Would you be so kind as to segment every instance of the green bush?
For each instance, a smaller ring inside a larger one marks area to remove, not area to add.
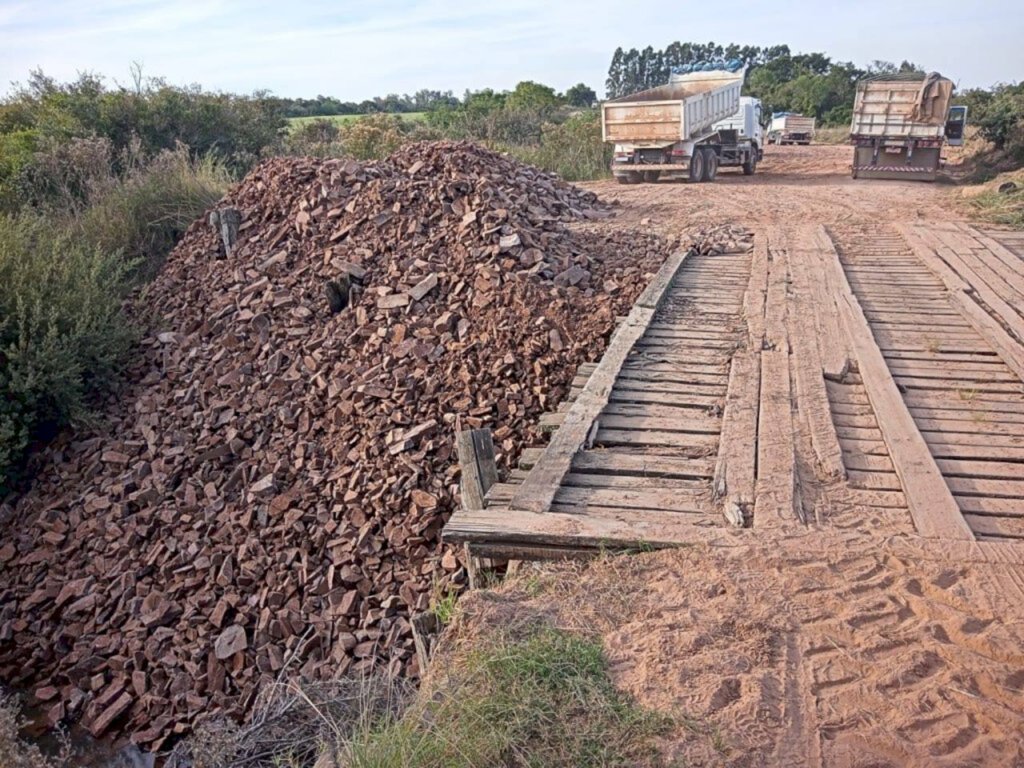
[[[409,140],[407,127],[398,115],[381,113],[364,116],[347,122],[338,128],[338,135],[345,154],[358,160],[381,159],[391,154]]]
[[[120,308],[128,290],[132,264],[116,253],[85,245],[82,240],[39,216],[0,217],[0,497],[8,492],[28,446],[41,429],[53,429],[87,418],[89,397],[106,387],[114,378],[132,343],[133,331]]]
[[[1024,162],[1024,83],[1012,86],[1002,86],[994,89],[992,96],[982,105],[979,113],[973,116],[982,136],[993,143],[998,150],[1004,150],[1020,161]]]
[[[561,124],[549,123],[542,127],[539,145],[519,145],[511,144],[501,147],[519,159],[555,173],[567,181],[591,180],[608,176],[611,159],[611,147],[602,141],[600,117],[598,110],[588,110],[572,116]]]

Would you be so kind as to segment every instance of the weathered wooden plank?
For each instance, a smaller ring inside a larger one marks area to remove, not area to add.
[[[829,378],[841,378],[848,370],[851,353],[845,335],[842,331],[839,309],[836,303],[837,288],[833,272],[823,266],[823,260],[830,253],[829,244],[821,241],[825,231],[815,227],[808,238],[806,229],[801,229],[801,238],[799,246],[802,250],[798,255],[804,267],[804,272],[813,300],[818,331],[817,339],[819,350],[819,357],[824,375]]]
[[[940,257],[928,243],[923,229],[909,225],[897,225],[900,231],[918,256],[947,286],[951,296],[966,318],[977,330],[1015,373],[1024,381],[1024,349],[1019,340],[1024,338],[1024,320],[994,291],[954,256],[951,261]],[[1012,336],[1003,325],[982,308],[973,298],[974,290],[983,302],[997,314],[1016,336]]]
[[[570,472],[563,480],[562,488],[599,488],[629,491],[649,491],[669,494],[679,492],[706,494],[710,486],[706,479],[657,477],[614,474],[601,474],[581,472]]]
[[[996,537],[1016,539],[1024,539],[1024,518],[1009,518],[970,514],[968,513],[963,516],[976,534]]]
[[[555,433],[541,458],[512,500],[511,508],[519,510],[543,512],[549,509],[562,478],[569,472],[573,457],[586,443],[594,421],[608,402],[617,375],[633,346],[646,330],[671,282],[686,259],[688,252],[679,252],[669,257],[641,296],[625,321],[618,327],[601,360],[581,394],[577,398],[570,409],[560,429]]]
[[[854,470],[876,472],[890,472],[895,473],[895,469],[891,461],[888,456],[881,456],[862,453],[858,451],[848,451],[844,451],[844,462],[848,470]]]
[[[1020,510],[1024,514],[1024,476],[1012,479],[965,476],[950,476],[945,479],[953,494],[967,494],[982,495],[994,498],[1013,498],[1019,500]]]
[[[948,478],[956,476],[969,476],[984,478],[1024,481],[1024,464],[1016,462],[972,460],[968,459],[942,459],[937,462],[944,475]]]
[[[795,518],[795,456],[788,353],[780,350],[761,352],[761,388],[757,437],[758,455],[754,527],[768,527]]]
[[[789,362],[790,345],[786,321],[789,276],[787,255],[781,243],[779,231],[772,228],[767,235],[769,252],[772,258],[769,274],[765,308],[764,342],[761,354],[761,379],[757,437],[757,470],[754,527],[771,527],[797,518],[795,488],[795,442]]]
[[[794,291],[793,295],[794,311],[787,316],[791,325],[789,336],[794,348],[793,364],[796,394],[796,407],[806,426],[818,464],[825,477],[842,479],[846,474],[836,428],[831,417],[824,376],[835,378],[844,376],[849,366],[846,339],[839,329],[838,311],[831,296],[811,286],[824,286],[824,281],[810,277],[811,264],[817,262],[810,255],[814,246],[813,229],[801,228],[790,246],[789,255]],[[815,272],[828,274],[819,267]],[[831,359],[826,367],[825,358]]]
[[[490,430],[486,429],[460,431],[456,437],[456,444],[461,476],[460,487],[463,506],[469,509],[482,509],[485,505],[485,499],[489,490],[498,480],[493,443]]]
[[[733,355],[721,426],[721,434],[715,471],[714,490],[716,497],[723,499],[726,506],[732,505],[742,511],[752,511],[755,498],[755,472],[760,379],[760,354],[744,348]]]
[[[525,449],[521,452],[518,464],[520,469],[528,470],[532,468],[536,462],[543,453],[543,447],[531,447]]]
[[[721,422],[719,418],[702,413],[698,411],[678,409],[684,415],[674,418],[667,418],[651,416],[616,415],[611,414],[606,411],[601,414],[599,421],[600,428],[622,430],[647,430],[668,432],[718,434],[721,428]]]
[[[964,513],[988,514],[993,515],[1016,515],[1024,517],[1021,499],[998,498],[970,495],[956,495],[955,497]]]
[[[870,327],[851,289],[834,248],[828,248],[831,258],[827,259],[834,273],[841,315],[868,397],[875,412],[893,463],[905,491],[907,504],[918,531],[922,536],[965,539],[973,536],[947,486],[890,373],[880,350],[874,341]]]
[[[584,509],[602,507],[670,512],[679,512],[702,513],[709,511],[709,494],[704,491],[675,489],[667,490],[593,488],[569,487],[564,485],[559,487],[552,502],[566,508]]]
[[[458,542],[480,542],[489,546],[523,544],[533,547],[557,546],[599,550],[609,548],[641,548],[679,545],[701,540],[700,531],[693,526],[700,516],[650,510],[622,509],[602,509],[600,514],[583,514],[553,510],[543,513],[492,507],[484,510],[460,510],[453,515],[442,533],[446,540]]]
[[[996,380],[981,374],[971,378],[928,378],[908,375],[901,373],[893,373],[893,376],[900,386],[910,389],[948,391],[950,387],[972,390],[976,390],[980,393],[990,393],[1001,392],[1014,393],[1024,396],[1024,385],[1019,381],[1004,381]]]
[[[850,469],[848,479],[851,487],[859,489],[866,489],[884,491],[902,491],[902,487],[899,479],[895,472],[890,473],[880,472],[860,471]]]
[[[715,396],[696,394],[688,392],[676,392],[652,391],[644,389],[639,389],[628,386],[628,382],[619,382],[611,391],[608,396],[609,402],[620,403],[647,403],[669,405],[681,408],[700,409],[705,409],[721,405],[724,396]]]
[[[687,447],[716,448],[719,441],[718,434],[648,430],[607,429],[599,424],[594,445],[610,447],[615,446],[643,446],[683,448]]]
[[[939,432],[931,433],[925,432],[924,436],[935,459],[988,460],[1001,460],[1020,461],[1024,460],[1024,443],[1018,440],[1006,439],[1001,436],[969,435],[951,435]]]
[[[709,458],[689,458],[672,455],[657,454],[649,451],[638,453],[626,453],[621,451],[596,449],[578,453],[571,466],[574,473],[617,474],[624,476],[691,478],[708,478],[712,476],[713,464]]]

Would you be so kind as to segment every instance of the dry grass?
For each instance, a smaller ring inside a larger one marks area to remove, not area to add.
[[[348,741],[340,741],[324,765],[334,768],[475,768],[479,766],[551,767],[622,766],[660,766],[654,739],[673,726],[669,717],[641,709],[612,686],[600,641],[551,626],[541,618],[510,614],[508,620],[476,627],[444,651],[414,702],[400,718],[386,721]]]
[[[0,768],[61,768],[71,765],[71,748],[66,739],[60,739],[61,747],[59,753],[54,756],[45,755],[38,747],[23,740],[19,733],[24,724],[17,698],[0,690]]]
[[[815,130],[813,141],[814,144],[827,145],[839,145],[848,143],[850,135],[850,131],[848,126],[841,126],[839,127],[820,127]]]
[[[997,175],[992,181],[979,185],[963,188],[961,192],[963,205],[974,219],[1019,230],[1024,230],[1024,170]],[[1001,187],[1009,191],[999,192]]]
[[[414,693],[411,683],[378,675],[360,678],[311,683],[295,680],[278,682],[262,689],[248,722],[242,726],[226,719],[213,719],[200,723],[190,737],[176,746],[167,762],[167,768],[305,768],[313,765],[327,746],[353,739],[358,734],[368,732],[378,723],[395,719],[406,706]]]

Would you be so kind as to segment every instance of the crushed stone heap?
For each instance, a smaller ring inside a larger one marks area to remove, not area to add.
[[[466,580],[458,553],[441,545],[439,532],[458,498],[454,435],[461,428],[492,427],[503,467],[538,438],[537,418],[564,397],[579,363],[599,358],[609,334],[673,246],[662,238],[600,226],[609,211],[592,195],[529,166],[464,142],[413,144],[380,163],[281,157],[261,164],[219,205],[240,212],[237,241],[228,254],[206,219],[192,225],[158,277],[141,295],[137,310],[154,316],[122,392],[105,405],[98,431],[62,438],[37,457],[35,486],[0,513],[0,681],[31,690],[53,722],[78,718],[96,734],[122,732],[151,750],[190,728],[198,716],[244,716],[262,683],[290,673],[324,679],[381,666],[396,675],[418,675],[409,617]]]

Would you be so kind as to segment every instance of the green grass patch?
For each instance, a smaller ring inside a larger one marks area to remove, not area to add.
[[[965,200],[966,205],[973,218],[983,221],[1024,231],[1024,173],[1003,174],[996,181],[986,185],[983,191]],[[1013,184],[1017,187],[1011,191],[999,192],[999,186],[1003,184]]]
[[[348,115],[310,116],[288,118],[288,127],[290,131],[300,128],[304,125],[318,121],[327,121],[341,125],[366,116],[363,114],[352,114]],[[419,122],[425,119],[426,112],[409,112],[405,113],[394,113],[404,122]]]
[[[456,654],[447,674],[432,677],[402,716],[365,730],[340,745],[339,763],[350,768],[474,768],[478,766],[519,766],[540,768],[602,766],[636,766],[656,764],[655,736],[666,733],[673,723],[667,716],[643,710],[612,686],[601,643],[539,624],[515,633],[509,631],[477,640],[471,648]]]

